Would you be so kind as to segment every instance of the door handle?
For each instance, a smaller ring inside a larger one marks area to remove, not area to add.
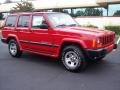
[[[21,31],[19,32],[25,32],[23,31],[19,30]]]
[[[9,28],[9,30],[15,30],[15,28]]]

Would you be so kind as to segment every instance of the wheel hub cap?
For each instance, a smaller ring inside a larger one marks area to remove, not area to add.
[[[65,62],[67,65],[68,66],[71,68],[75,68],[77,65],[79,61],[78,55],[73,51],[70,51],[66,53],[65,56]]]
[[[10,51],[12,55],[15,55],[17,52],[17,47],[15,43],[11,43],[10,46]]]

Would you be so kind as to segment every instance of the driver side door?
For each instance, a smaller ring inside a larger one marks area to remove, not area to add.
[[[52,44],[53,40],[52,42],[53,39],[52,38],[51,31],[49,27],[43,27],[43,26],[47,25],[45,26],[49,26],[48,25],[45,19],[42,15],[34,15],[32,16],[31,27],[31,33],[29,38],[30,40],[29,39],[30,43],[30,49],[35,52],[48,54],[52,54],[52,50],[53,46],[52,48]]]

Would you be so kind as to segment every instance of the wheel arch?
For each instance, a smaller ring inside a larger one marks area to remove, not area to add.
[[[17,40],[16,41],[18,44],[20,48],[21,51],[22,49],[22,48],[18,39],[16,35],[10,34],[9,36],[8,34],[7,41],[7,45],[11,39]]]
[[[11,39],[15,39],[16,41],[16,38],[11,36],[10,35],[7,39],[7,45]]]
[[[74,45],[80,47],[80,48],[84,53],[84,48],[86,48],[86,46],[83,42],[79,40],[80,41],[76,40],[66,40],[64,41],[63,41],[60,47],[58,57],[59,55],[59,59],[60,58],[62,50],[63,50],[63,48],[67,47],[65,46]]]

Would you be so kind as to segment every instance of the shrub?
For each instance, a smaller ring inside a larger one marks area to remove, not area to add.
[[[105,29],[110,30],[115,32],[115,33],[120,35],[120,26],[105,26]]]

